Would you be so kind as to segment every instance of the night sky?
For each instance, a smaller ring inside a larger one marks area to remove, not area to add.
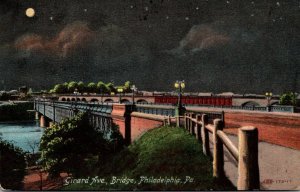
[[[300,92],[300,67],[299,63],[300,47],[299,37],[300,13],[300,0],[255,0],[251,1],[231,0],[51,0],[0,0],[0,89],[15,89],[19,86],[26,85],[36,90],[49,89],[51,85],[71,80],[88,82],[101,80],[105,82],[113,81],[117,86],[130,79],[140,90],[159,91],[171,91],[175,80],[186,80],[186,91],[209,92],[262,93],[269,91],[279,94],[288,91],[295,91]],[[32,8],[36,11],[34,17],[28,17],[25,13],[28,8]]]

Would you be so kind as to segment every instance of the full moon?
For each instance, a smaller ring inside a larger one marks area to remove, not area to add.
[[[26,16],[29,17],[33,17],[35,14],[35,10],[32,8],[28,8],[26,11]]]

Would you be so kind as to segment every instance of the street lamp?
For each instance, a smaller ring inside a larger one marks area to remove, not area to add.
[[[297,101],[298,93],[296,92],[291,93],[293,94],[292,103],[295,108],[297,104]]]
[[[131,86],[132,94],[132,104],[134,104],[134,94],[136,90],[137,92],[137,87],[134,85]]]
[[[75,97],[77,101],[77,96],[79,93],[77,88],[75,88],[74,92],[73,92],[75,96]]]
[[[272,98],[273,95],[272,92],[266,92],[265,94],[267,101],[267,106],[270,106],[270,102]]]
[[[182,92],[185,87],[185,83],[184,80],[180,81],[177,80],[174,85],[175,89],[178,90],[178,101],[176,113],[176,116],[179,116],[183,114],[183,108],[181,99],[182,95]]]
[[[119,94],[119,103],[121,103],[121,93],[123,93],[123,88],[118,88],[117,91]]]
[[[76,87],[74,91],[75,99],[75,110],[74,110],[76,114],[77,112],[77,97],[79,93],[77,88]]]

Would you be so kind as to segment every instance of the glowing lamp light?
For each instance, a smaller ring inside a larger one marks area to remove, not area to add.
[[[116,90],[120,93],[124,92],[123,91],[123,88],[119,88]]]
[[[267,97],[271,97],[272,96],[272,92],[268,93],[270,92],[266,92],[265,94]]]
[[[183,88],[185,88],[185,83],[183,81],[181,84],[181,88],[185,89]]]
[[[180,88],[184,89],[185,87],[185,82],[183,81],[176,81],[174,85],[174,86],[176,89]]]

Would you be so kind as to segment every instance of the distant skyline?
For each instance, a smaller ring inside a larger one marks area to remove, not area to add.
[[[15,89],[20,86],[25,85],[35,90],[48,89],[55,84],[73,80],[88,82],[101,80],[105,82],[113,81],[117,86],[129,80],[142,90],[157,91],[172,91],[174,82],[178,80],[186,80],[186,91],[219,93],[224,92],[263,94],[268,91],[277,94],[292,91],[300,92],[299,58],[300,44],[299,40],[300,18],[300,2],[296,0],[283,0],[279,1],[267,0],[262,1],[216,0],[135,0],[122,1],[118,0],[46,0],[42,1],[34,0],[23,1],[13,0],[1,0],[0,8],[0,89]]]

